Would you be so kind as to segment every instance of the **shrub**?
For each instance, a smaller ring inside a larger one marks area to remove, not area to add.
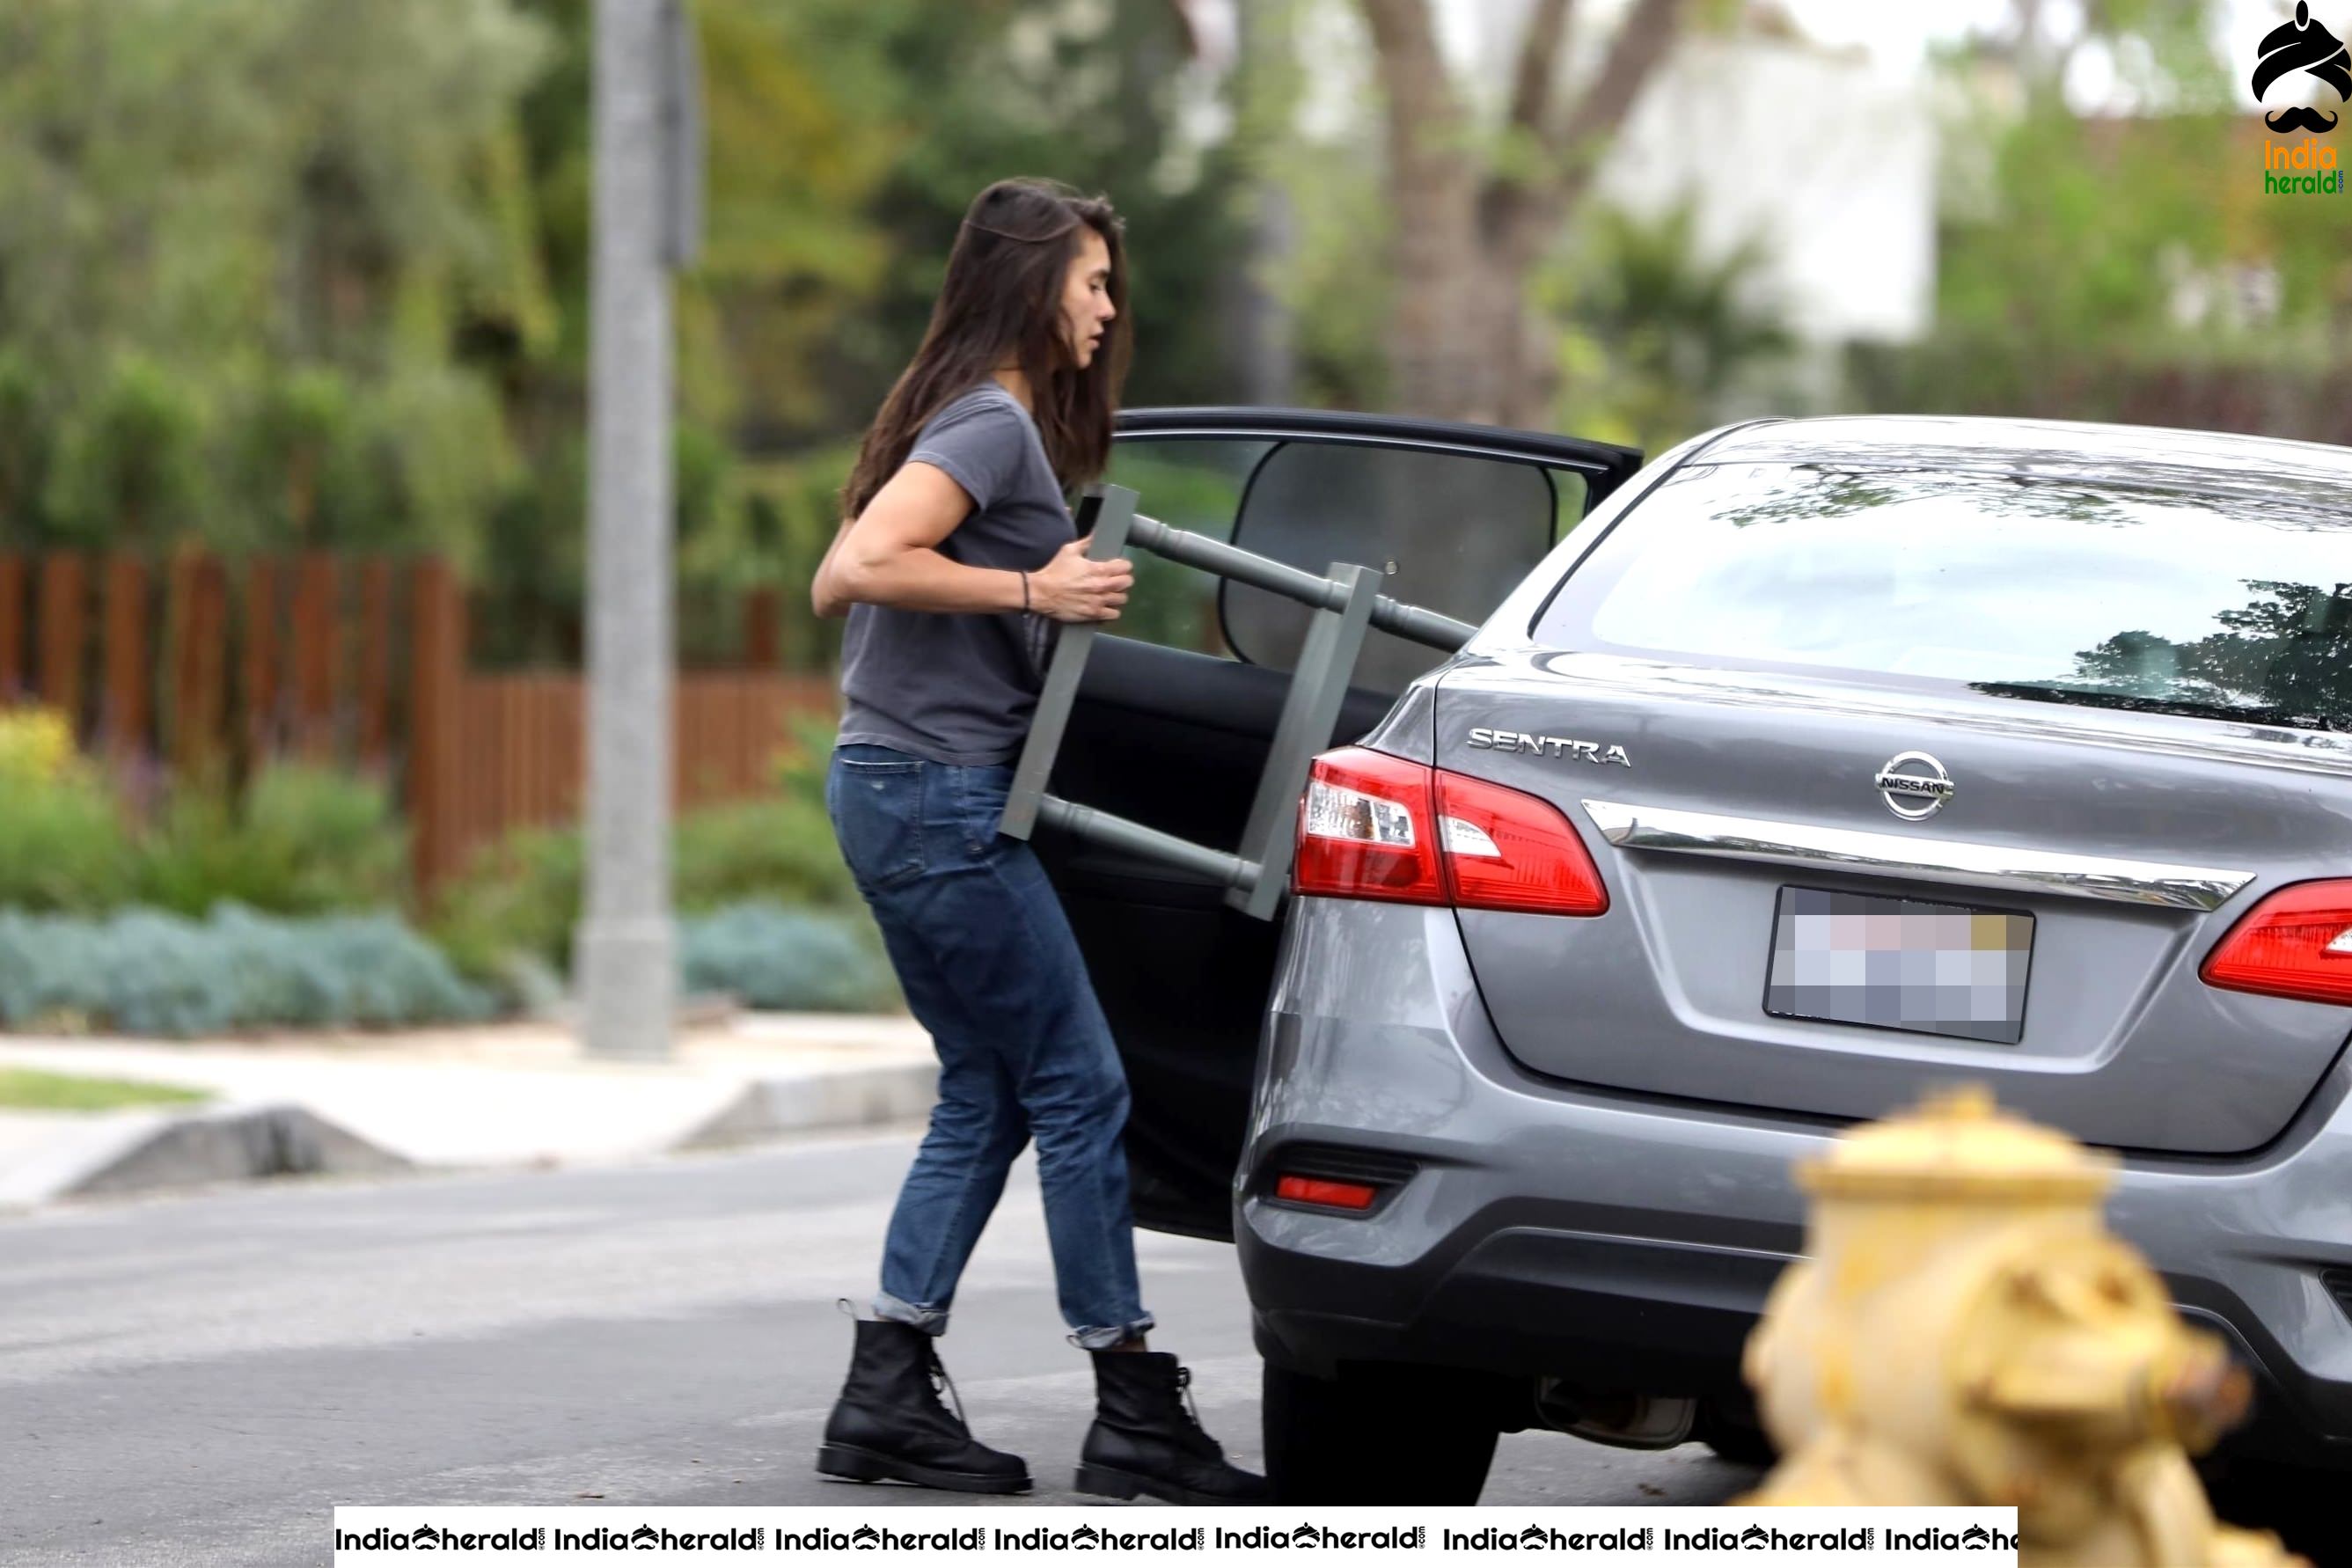
[[[825,810],[824,791],[833,752],[837,742],[838,725],[835,719],[803,711],[794,715],[787,722],[793,735],[793,742],[778,751],[774,760],[774,776],[781,793],[787,798],[800,801],[820,813]]]
[[[708,913],[744,902],[818,906],[870,931],[821,805],[790,795],[699,809],[680,817],[674,841],[674,901],[684,914]],[[508,973],[518,955],[568,971],[571,942],[583,897],[583,841],[577,830],[541,828],[514,833],[476,855],[436,897],[428,930],[464,973],[511,989]]]
[[[63,717],[42,709],[0,712],[0,908],[91,915],[138,903],[195,917],[226,901],[287,915],[397,906],[405,895],[406,833],[383,783],[310,765],[283,763],[264,767],[237,803],[218,790],[184,783],[173,789],[145,832],[126,827],[120,805],[97,769],[77,752]]]
[[[426,928],[461,973],[507,987],[506,974],[513,960],[524,957],[560,971],[568,970],[571,937],[581,908],[583,879],[581,835],[570,828],[532,828],[512,833],[472,856],[461,872],[437,890]]]
[[[102,787],[85,784],[0,784],[0,905],[47,911],[95,912],[120,905],[128,897],[134,870],[131,849],[112,801]]]
[[[407,1025],[479,1019],[490,1013],[489,998],[460,979],[441,954],[393,916],[383,914],[285,920],[224,904],[202,921],[139,909],[100,921],[0,911],[0,1023],[15,1028],[69,1023],[139,1035],[187,1036],[274,1026],[328,1026]]]
[[[0,905],[51,911],[93,912],[115,906],[128,897],[133,868],[131,843],[110,793],[75,751],[69,729],[61,715],[38,708],[0,712]]]
[[[62,714],[49,708],[25,707],[0,711],[0,785],[54,783],[67,780],[79,767],[79,760],[69,726]]]
[[[285,915],[394,907],[402,901],[406,883],[407,834],[383,782],[304,763],[268,764],[252,781],[240,802],[233,803],[217,792],[189,787],[175,793],[138,847],[134,896],[142,903],[194,917],[225,901]]]
[[[698,912],[759,899],[835,907],[855,905],[857,897],[823,806],[788,796],[713,806],[688,814],[680,820],[675,842],[675,897],[680,910]]]
[[[679,948],[684,985],[688,992],[724,991],[754,1007],[794,1011],[874,1012],[893,1010],[898,1004],[898,991],[866,923],[833,913],[787,908],[761,900],[681,921]]]

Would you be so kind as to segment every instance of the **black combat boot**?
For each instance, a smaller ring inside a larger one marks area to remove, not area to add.
[[[1029,1491],[1032,1479],[1023,1458],[987,1447],[972,1438],[958,1408],[952,1413],[940,1397],[947,1378],[931,1335],[911,1325],[888,1321],[857,1321],[852,1364],[844,1389],[827,1421],[816,1466],[821,1474],[861,1481],[893,1479],[953,1491],[1005,1494]]]
[[[1178,1504],[1250,1504],[1267,1500],[1265,1479],[1227,1463],[1220,1445],[1201,1427],[1187,1391],[1191,1374],[1171,1353],[1145,1352],[1094,1352],[1093,1358],[1097,1392],[1097,1415],[1084,1442],[1075,1484],[1078,1491],[1120,1499],[1145,1495]]]

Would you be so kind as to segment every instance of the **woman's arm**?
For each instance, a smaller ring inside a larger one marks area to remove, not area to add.
[[[846,616],[850,602],[842,596],[833,583],[831,575],[836,555],[855,520],[845,519],[838,528],[812,579],[811,596],[814,612],[821,618],[838,618]]]
[[[1020,610],[1025,606],[1022,573],[971,566],[946,558],[937,548],[972,510],[971,498],[941,469],[920,460],[909,460],[884,485],[856,519],[845,523],[821,564],[811,587],[813,606],[819,616],[839,616],[857,602],[935,613],[984,613]],[[1084,541],[1075,541],[1045,565],[1027,574],[1026,607],[1064,621],[1115,619],[1133,578],[1127,561],[1092,562],[1083,556]]]
[[[1016,610],[1022,608],[1022,585],[1017,573],[969,566],[948,559],[936,549],[972,510],[972,500],[943,470],[924,462],[909,461],[883,486],[857,518],[846,523],[820,569],[811,595],[819,616],[845,614],[849,604],[867,603],[910,610],[948,613]]]

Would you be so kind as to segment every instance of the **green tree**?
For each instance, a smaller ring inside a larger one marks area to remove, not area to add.
[[[1059,0],[977,0],[948,7],[915,0],[698,0],[709,141],[708,244],[700,265],[679,283],[680,414],[678,509],[683,628],[690,644],[715,651],[724,637],[694,610],[752,582],[775,583],[797,604],[814,560],[838,522],[834,500],[854,440],[920,337],[963,206],[985,183],[1011,174],[1042,174],[1111,194],[1128,217],[1140,350],[1130,402],[1215,398],[1228,384],[1227,349],[1213,325],[1231,247],[1233,182],[1215,148],[1202,156],[1176,126],[1187,85],[1181,20],[1171,5],[1070,5]],[[523,160],[539,219],[540,264],[560,309],[560,328],[544,345],[493,337],[479,348],[508,394],[509,424],[533,458],[490,509],[481,557],[486,584],[509,613],[484,627],[493,658],[567,658],[576,650],[581,466],[576,447],[585,369],[588,15],[586,0],[523,0],[552,41],[550,63],[520,101]],[[802,628],[788,616],[790,657],[809,658],[830,648],[833,628]]]
[[[31,430],[52,432],[46,449],[5,453],[7,523],[31,535],[157,539],[200,531],[231,543],[283,542],[292,530],[331,542],[338,516],[370,516],[372,532],[445,541],[463,535],[504,450],[496,421],[485,431],[478,379],[457,369],[454,343],[461,324],[494,318],[528,335],[550,318],[510,149],[515,100],[543,58],[540,30],[501,0],[24,0],[0,17],[0,355],[44,370],[37,387],[16,389]],[[291,440],[330,382],[390,508],[328,510],[320,431]],[[450,467],[451,436],[463,426],[467,447],[487,459]]]
[[[64,426],[46,509],[66,536],[88,543],[152,543],[191,531],[205,502],[197,450],[207,434],[204,414],[190,385],[144,355],[126,351]]]
[[[1113,198],[1126,219],[1139,353],[1128,398],[1134,403],[1199,401],[1228,395],[1232,357],[1215,327],[1228,270],[1238,252],[1238,180],[1227,146],[1198,144],[1181,125],[1188,100],[1188,38],[1177,6],[1168,4],[1069,5],[1061,0],[976,0],[949,8],[910,0],[866,0],[856,25],[886,58],[903,137],[877,207],[890,255],[874,311],[836,340],[848,367],[832,435],[861,427],[919,339],[963,208],[992,180],[1022,174],[1050,176]]]
[[[499,609],[478,620],[495,658],[577,658],[588,278],[590,0],[21,0],[0,17],[0,524],[10,541],[201,538],[231,548],[425,546],[454,552]],[[1148,401],[1221,395],[1229,355],[1214,322],[1234,230],[1225,153],[1182,121],[1203,105],[1177,6],[1052,0],[691,0],[701,38],[709,142],[709,240],[699,267],[679,279],[679,537],[688,593],[796,572],[828,531],[845,448],[915,345],[963,205],[991,178],[1040,173],[1113,194],[1129,216],[1143,350],[1129,396]]]
[[[2080,8],[2074,33],[2054,36],[2052,12],[2021,3],[2008,33],[1971,40],[1941,61],[1947,79],[1974,105],[1949,134],[1936,334],[1916,348],[1860,355],[1859,399],[1874,406],[1998,412],[2252,428],[2337,440],[2352,436],[2335,368],[2352,342],[2352,268],[2331,202],[2264,196],[2261,181],[2262,123],[2234,100],[2242,63],[2224,58],[2210,0],[2124,0]],[[2116,64],[2130,109],[2088,113],[2062,91],[2071,59],[2100,48]]]
[[[1568,103],[1560,102],[1562,66],[1573,16],[1569,0],[1537,0],[1521,41],[1500,126],[1484,126],[1443,57],[1426,0],[1358,0],[1373,41],[1385,110],[1388,190],[1395,212],[1393,311],[1386,333],[1392,359],[1391,396],[1411,412],[1509,425],[1532,425],[1548,413],[1553,367],[1529,309],[1534,275],[1590,188],[1599,161],[1685,23],[1684,0],[1633,0],[1612,36],[1601,65]]]

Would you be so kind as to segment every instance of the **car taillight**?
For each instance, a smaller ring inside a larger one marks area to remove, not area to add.
[[[1604,913],[1609,904],[1604,886],[1575,828],[1557,807],[1532,795],[1364,749],[1349,747],[1315,759],[1300,809],[1292,890],[1306,895],[1585,916]]]
[[[1460,907],[1587,916],[1606,912],[1609,900],[1597,870],[1574,827],[1558,808],[1537,796],[1443,770],[1435,772],[1439,830],[1454,903]]]
[[[1300,807],[1292,887],[1297,893],[1435,905],[1446,901],[1431,814],[1433,768],[1361,748],[1348,748],[1316,758]]]
[[[2221,988],[2316,1002],[2352,1005],[2352,879],[2300,883],[2272,893],[2241,919],[2207,958],[2200,973],[2207,984]]]

